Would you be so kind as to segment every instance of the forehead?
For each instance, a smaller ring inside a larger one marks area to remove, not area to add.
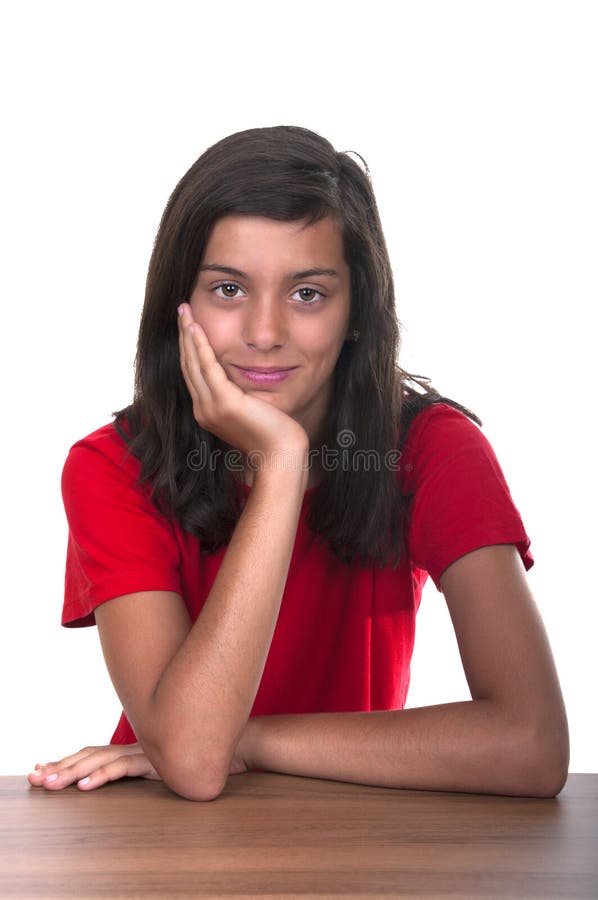
[[[241,261],[247,263],[293,260],[298,261],[300,256],[306,263],[331,266],[335,262],[338,267],[343,259],[343,245],[341,232],[337,222],[329,216],[308,226],[305,222],[282,222],[258,216],[232,215],[220,218],[213,227],[204,252],[202,262],[237,262],[242,269]]]

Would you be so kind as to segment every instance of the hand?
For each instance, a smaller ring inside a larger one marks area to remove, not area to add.
[[[125,777],[142,777],[154,780],[161,780],[159,775],[148,760],[139,743],[122,745],[111,745],[95,747],[87,747],[58,761],[36,766],[34,771],[27,776],[31,785],[43,787],[50,790],[59,790],[75,782],[81,790],[91,790],[99,787],[109,781],[113,781]]]
[[[306,460],[309,447],[309,438],[300,424],[273,405],[249,392],[245,392],[229,378],[217,359],[204,331],[198,323],[194,322],[190,306],[184,302],[179,309],[179,342],[181,371],[192,399],[194,417],[199,424],[245,454],[256,454],[251,458],[267,464],[275,454],[282,450],[285,454],[296,453],[299,465]]]
[[[49,790],[60,790],[76,782],[80,790],[91,790],[99,787],[109,781],[113,781],[126,777],[142,777],[152,780],[162,780],[143,751],[139,743],[88,747],[58,761],[36,766],[34,771],[27,776],[31,785],[43,787]],[[255,737],[255,723],[253,719],[248,719],[230,764],[229,774],[241,774],[253,767],[252,756]]]

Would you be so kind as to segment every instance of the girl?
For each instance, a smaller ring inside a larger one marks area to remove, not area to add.
[[[61,482],[69,527],[63,626],[97,626],[107,667],[124,710],[109,747],[89,747],[48,765],[37,765],[29,782],[54,790],[73,783],[88,790],[124,776],[160,777],[179,795],[197,801],[218,797],[229,775],[255,769],[390,787],[552,797],[564,787],[569,757],[567,719],[552,655],[525,573],[533,564],[529,539],[479,417],[398,366],[399,332],[391,268],[368,171],[320,136],[304,128],[283,126],[236,132],[208,149],[180,181],[166,206],[150,262],[137,351],[135,398],[112,422],[75,444],[68,455]],[[416,613],[428,574],[447,600],[472,700],[405,710]]]

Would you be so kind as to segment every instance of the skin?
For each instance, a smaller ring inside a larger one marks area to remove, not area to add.
[[[244,392],[293,418],[305,430],[311,447],[317,446],[330,401],[333,372],[348,331],[350,312],[350,270],[344,259],[341,235],[334,222],[328,217],[305,229],[303,223],[283,223],[260,217],[226,216],[217,222],[212,231],[189,304],[193,319],[201,325],[220,365],[231,382]],[[237,367],[296,367],[288,378],[276,385],[254,385],[243,376]],[[319,275],[300,280],[287,276],[313,267],[335,269],[339,276]],[[235,268],[247,274],[246,279],[219,271],[201,270],[201,266],[217,264]],[[315,464],[310,470],[309,487],[320,478]],[[275,431],[282,426],[273,418],[267,424]],[[246,467],[246,479],[250,484],[254,473]],[[264,410],[258,426],[266,425]],[[237,437],[232,446],[241,448]]]
[[[200,271],[189,301],[179,307],[179,340],[181,369],[191,397],[197,421],[247,456],[264,461],[263,468],[276,467],[276,455],[296,456],[303,490],[319,481],[317,465],[306,467],[306,449],[317,441],[328,408],[333,371],[348,330],[350,314],[350,271],[344,259],[341,234],[332,219],[324,219],[306,228],[302,223],[280,223],[260,217],[228,216],[216,222],[199,266],[219,264],[245,272],[248,278],[234,278],[224,272]],[[28,780],[33,785],[58,790],[76,781],[81,789],[94,789],[107,781],[125,776],[160,777],[138,743],[125,746],[87,747],[58,761],[36,765]],[[247,381],[234,365],[297,367],[287,379],[277,385],[257,386]],[[230,761],[230,774],[247,770],[243,734]],[[314,268],[333,269],[339,276],[321,275],[299,280],[289,278],[289,274]],[[254,470],[246,466],[245,480],[253,484]],[[224,282],[228,291],[217,287]]]
[[[240,268],[252,277],[242,285],[243,299],[231,309],[219,307],[209,289],[229,277],[200,279],[179,318],[181,365],[198,422],[246,454],[257,448],[263,453],[263,465],[253,473],[254,487],[213,586],[219,588],[211,603],[212,592],[192,629],[180,596],[152,591],[103,603],[95,613],[109,671],[129,717],[150,722],[149,710],[164,697],[160,719],[178,703],[176,727],[186,754],[177,759],[178,768],[192,767],[180,782],[161,771],[163,757],[150,732],[141,744],[86,748],[66,758],[35,768],[29,783],[55,791],[75,782],[86,791],[123,776],[162,777],[179,793],[192,799],[215,799],[229,776],[253,768],[381,786],[549,797],[557,795],[566,781],[569,756],[567,717],[550,647],[518,553],[513,544],[486,546],[461,556],[440,576],[440,585],[449,609],[472,700],[420,708],[376,712],[247,717],[277,615],[307,472],[278,472],[273,461],[282,449],[303,462],[322,425],[333,369],[349,324],[348,270],[342,270],[342,248],[330,222],[302,232],[294,226],[260,220],[230,221],[215,231],[203,259]],[[327,311],[299,311],[289,298],[295,285],[284,283],[284,273],[312,265],[332,265],[344,273]],[[231,365],[299,365],[299,374],[266,391],[242,384]],[[212,677],[220,692],[233,682],[224,706],[211,706],[206,686]],[[196,787],[211,760],[215,774]],[[144,706],[142,696],[149,683],[158,685]],[[194,703],[203,694],[204,706],[197,715]],[[137,635],[142,620],[146,636]],[[225,720],[235,719],[227,733]],[[198,719],[203,728],[192,731]]]

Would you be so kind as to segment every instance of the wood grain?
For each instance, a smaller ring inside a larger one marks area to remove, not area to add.
[[[55,793],[30,787],[25,777],[0,777],[0,896],[7,898],[81,898],[301,897],[534,898],[598,898],[598,775],[571,775],[563,792],[554,800],[397,790],[263,773],[231,776],[223,793],[215,802],[195,803],[176,796],[162,783],[129,778],[86,794],[73,787]]]

